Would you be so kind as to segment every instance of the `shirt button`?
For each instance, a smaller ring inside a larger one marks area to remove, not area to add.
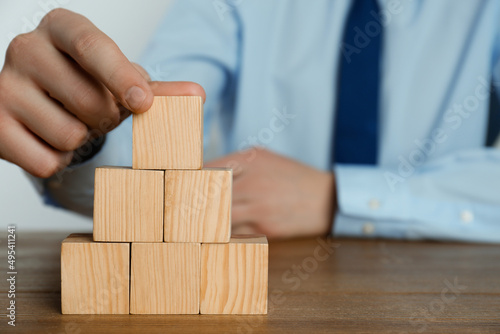
[[[472,212],[468,210],[465,210],[460,213],[460,218],[462,222],[462,223],[467,224],[471,223],[474,219],[474,216]]]
[[[368,203],[368,205],[371,210],[375,210],[379,209],[380,205],[380,201],[376,199],[371,199]]]
[[[374,224],[370,222],[367,222],[363,225],[362,230],[363,234],[367,235],[371,235],[375,232],[375,228]]]

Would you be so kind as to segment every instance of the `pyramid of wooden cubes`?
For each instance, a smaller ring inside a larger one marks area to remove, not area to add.
[[[157,96],[149,112],[133,116],[133,167],[100,167],[95,170],[94,223],[93,234],[72,234],[61,243],[61,289],[62,313],[69,314],[267,314],[268,244],[264,236],[231,236],[232,170],[222,168],[203,168],[203,113],[201,96]]]

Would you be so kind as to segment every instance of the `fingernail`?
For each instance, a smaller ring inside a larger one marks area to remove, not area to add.
[[[125,98],[128,105],[130,109],[134,111],[139,109],[142,105],[146,97],[146,92],[145,94],[144,90],[137,86],[132,86],[127,92]]]

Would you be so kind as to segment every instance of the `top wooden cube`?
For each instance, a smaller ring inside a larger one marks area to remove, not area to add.
[[[155,96],[152,107],[147,112],[133,115],[133,169],[201,169],[203,165],[203,117],[202,98],[198,96]]]

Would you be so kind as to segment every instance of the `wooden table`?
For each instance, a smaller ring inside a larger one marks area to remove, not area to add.
[[[479,333],[500,333],[500,245],[398,242],[393,241],[331,240],[310,239],[271,243],[269,269],[269,314],[265,316],[221,316],[189,315],[185,316],[93,315],[62,315],[60,311],[60,242],[68,234],[17,232],[16,328],[7,325],[6,308],[8,303],[6,278],[7,266],[7,248],[5,234],[0,240],[1,267],[0,296],[0,333],[166,333],[253,333],[274,332],[291,333],[295,332],[314,333],[351,332],[366,333],[456,333],[460,332]]]

